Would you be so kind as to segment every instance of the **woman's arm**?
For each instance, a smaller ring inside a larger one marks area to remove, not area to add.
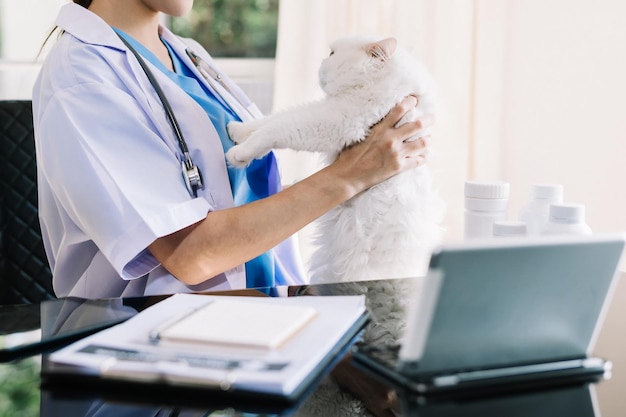
[[[403,171],[417,167],[425,161],[427,148],[425,140],[409,142],[403,141],[433,122],[428,118],[405,124],[397,128],[393,127],[407,111],[416,105],[415,97],[408,97],[390,111],[382,121],[372,128],[370,134],[366,140],[342,152],[334,163],[305,179],[270,197],[241,206],[209,213],[205,219],[180,231],[158,239],[149,246],[149,250],[170,273],[188,285],[195,285],[247,261],[277,245],[329,210],[365,190]]]

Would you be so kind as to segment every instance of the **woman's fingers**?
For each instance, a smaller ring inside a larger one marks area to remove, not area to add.
[[[429,145],[432,137],[428,135],[411,141],[403,142],[402,153],[405,158],[422,157],[426,159],[429,155],[430,151]]]
[[[416,96],[407,96],[390,111],[385,118],[372,129],[388,132],[384,136],[390,141],[395,142],[400,141],[408,146],[402,146],[406,149],[400,152],[404,157],[418,156],[420,150],[428,148],[431,136],[430,131],[435,122],[434,115],[425,115],[411,121],[406,122],[403,120],[408,113],[414,111],[418,102]],[[402,124],[397,125],[402,120]]]
[[[430,132],[435,122],[435,119],[433,115],[425,115],[415,120],[405,123],[397,127],[397,135],[405,141],[409,142],[418,138],[423,137],[430,136]]]
[[[413,109],[417,106],[418,102],[417,97],[413,96],[406,96],[397,104],[393,107],[390,111],[382,120],[380,124],[384,125],[384,127],[389,128],[394,127],[402,118],[405,114]]]

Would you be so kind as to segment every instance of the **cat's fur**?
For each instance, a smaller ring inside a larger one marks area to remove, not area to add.
[[[297,150],[322,152],[331,161],[346,147],[364,139],[372,126],[383,118],[395,104],[408,95],[417,95],[419,102],[417,109],[406,117],[414,117],[421,113],[434,112],[435,92],[433,81],[424,67],[391,39],[375,42],[363,37],[348,37],[336,41],[332,46],[333,54],[323,61],[320,71],[320,83],[327,96],[322,100],[247,123],[229,123],[228,129],[232,139],[238,144],[226,153],[230,164],[244,166],[275,148],[289,148]],[[311,279],[312,283],[347,281],[414,276],[423,271],[428,252],[441,236],[439,222],[444,211],[441,201],[432,189],[430,174],[426,165],[398,175],[358,195],[324,215],[319,222],[317,242],[319,248],[312,257]]]
[[[426,165],[395,176],[363,192],[325,214],[317,223],[316,248],[311,258],[310,277],[313,284],[342,282],[341,286],[322,286],[324,294],[367,294],[368,306],[373,318],[364,335],[365,342],[378,345],[397,343],[404,329],[405,310],[414,290],[411,280],[386,279],[423,275],[432,247],[440,242],[442,230],[439,224],[444,212],[444,204],[432,187],[430,174]],[[394,38],[378,40],[357,36],[340,39],[331,45],[332,53],[322,64],[319,72],[320,84],[326,95],[324,99],[251,122],[229,124],[228,129],[232,139],[237,143],[226,155],[231,165],[242,166],[276,148],[290,148],[295,150],[321,152],[330,164],[344,148],[364,139],[372,126],[378,122],[406,95],[418,96],[418,106],[398,123],[435,111],[435,86],[427,70],[406,51],[398,47]],[[297,415],[316,416],[341,416],[364,415],[364,405],[339,389],[327,379]]]

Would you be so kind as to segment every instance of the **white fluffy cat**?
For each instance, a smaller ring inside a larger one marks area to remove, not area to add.
[[[232,139],[238,144],[226,153],[229,163],[240,167],[276,148],[289,148],[301,151],[322,152],[330,163],[346,147],[364,139],[372,126],[383,118],[395,104],[408,95],[416,95],[419,101],[416,109],[404,117],[411,120],[422,114],[435,112],[435,86],[427,70],[392,38],[376,41],[360,36],[339,39],[331,45],[331,55],[323,61],[319,72],[320,84],[326,95],[324,99],[254,121],[243,123],[229,123],[228,129]],[[441,201],[433,190],[429,170],[424,166],[396,176],[358,195],[327,213],[318,221],[316,243],[318,247],[312,256],[310,273],[312,283],[349,281],[414,276],[423,273],[432,246],[438,242],[441,235],[440,222],[444,209]]]
[[[433,247],[440,242],[442,231],[440,223],[446,208],[434,190],[428,168],[423,166],[396,176],[356,196],[325,214],[317,221],[315,245],[309,272],[312,284],[337,283],[341,285],[319,286],[320,294],[366,294],[372,321],[364,333],[365,344],[397,344],[404,330],[406,309],[415,291],[415,280],[387,279],[423,275]],[[364,139],[373,125],[379,121],[406,95],[418,96],[418,107],[403,118],[398,124],[435,111],[436,100],[434,82],[423,65],[416,60],[392,38],[381,40],[355,36],[340,39],[332,44],[330,56],[323,61],[319,72],[320,84],[326,95],[324,99],[250,122],[229,124],[228,129],[232,139],[237,143],[226,155],[230,164],[243,166],[273,149],[280,148],[319,152],[326,156],[327,162],[332,162],[343,149]],[[297,416],[354,416],[366,413],[363,403],[338,388],[332,379],[326,379],[298,412]]]

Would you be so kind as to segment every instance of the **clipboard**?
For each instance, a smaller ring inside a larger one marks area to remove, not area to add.
[[[262,405],[283,408],[297,403],[331,368],[358,339],[369,319],[364,296],[328,296],[275,298],[265,297],[236,297],[239,301],[258,306],[272,304],[313,308],[317,314],[276,348],[235,347],[208,343],[160,341],[156,343],[150,341],[149,332],[174,315],[186,309],[201,308],[211,302],[232,297],[195,294],[177,294],[148,308],[123,324],[88,337],[50,355],[42,370],[42,382],[46,388],[55,391],[71,389],[85,390],[94,389],[99,393],[109,388],[117,394],[126,389],[134,395],[145,389],[154,398],[155,392],[172,393],[183,396],[185,392],[205,393],[197,397],[200,402],[249,403],[255,407]]]

